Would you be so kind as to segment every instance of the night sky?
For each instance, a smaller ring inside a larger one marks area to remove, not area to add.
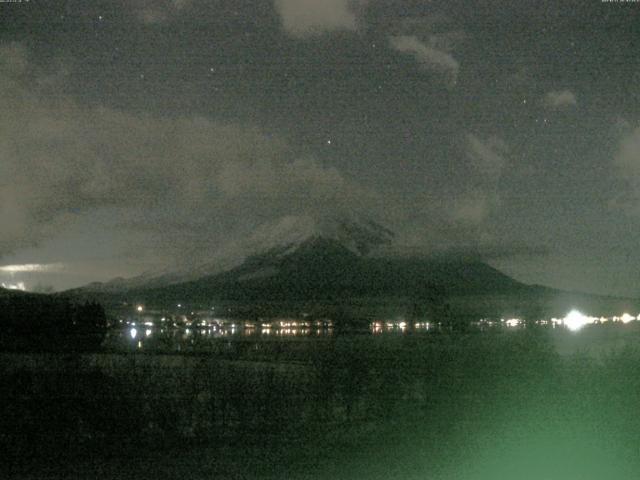
[[[0,3],[0,265],[0,282],[38,290],[57,289],[179,265],[197,264],[229,250],[258,227],[289,218],[339,214],[371,217],[396,232],[397,248],[423,253],[449,251],[477,255],[521,281],[590,292],[640,297],[640,3],[617,3],[594,0],[572,2],[367,0],[177,0],[43,1]]]

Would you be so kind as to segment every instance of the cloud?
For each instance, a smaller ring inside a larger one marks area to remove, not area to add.
[[[457,82],[458,75],[460,67],[459,62],[449,53],[439,47],[441,43],[441,37],[436,35],[430,36],[429,44],[425,44],[415,36],[403,35],[389,37],[389,41],[392,48],[399,52],[413,56],[423,69],[433,72],[441,76],[443,80],[449,87],[453,87]]]
[[[465,152],[468,162],[467,166],[471,174],[469,178],[473,179],[472,185],[455,199],[453,209],[453,217],[456,221],[470,225],[480,225],[485,221],[492,211],[500,205],[500,197],[498,189],[498,183],[507,164],[508,147],[504,141],[494,136],[484,140],[473,134],[466,134],[465,139]]]
[[[615,161],[616,166],[631,176],[640,176],[640,126],[634,129],[630,129],[621,139]]]
[[[115,237],[107,243],[116,245],[104,254],[123,262],[118,268],[133,272],[127,265],[144,258],[144,269],[164,264],[198,265],[226,248],[228,253],[241,238],[248,238],[259,226],[280,218],[361,212],[387,225],[410,243],[434,246],[486,239],[487,220],[501,203],[497,186],[507,164],[508,147],[501,139],[471,134],[463,136],[462,161],[472,173],[468,186],[458,184],[452,195],[448,185],[430,185],[428,195],[420,198],[401,189],[383,185],[380,192],[343,172],[338,163],[328,164],[311,155],[303,154],[278,135],[268,135],[252,125],[216,121],[200,116],[162,116],[83,104],[61,93],[60,84],[65,80],[58,72],[44,71],[30,61],[28,52],[17,44],[0,48],[0,80],[5,88],[0,91],[0,132],[0,255],[8,264],[65,262],[66,266],[78,258],[71,256],[6,258],[8,253],[24,252],[27,247],[49,244],[65,237],[82,248],[95,252],[98,239]]]
[[[20,44],[14,42],[6,45],[3,45],[0,50],[0,67],[5,74],[7,79],[14,78],[25,73],[28,67],[27,54],[26,49]]]
[[[505,155],[508,154],[509,149],[505,142],[497,137],[493,136],[484,141],[474,134],[467,134],[465,138],[466,140],[466,154],[476,172],[492,180],[497,180],[500,176],[507,163]]]
[[[44,272],[59,271],[64,268],[64,265],[60,263],[54,263],[50,264],[31,264],[9,265],[0,266],[0,272],[8,273],[31,272]]]
[[[560,109],[572,106],[576,106],[577,102],[575,94],[566,88],[565,90],[555,91],[551,91],[547,93],[544,97],[543,101],[545,106],[552,109]]]
[[[320,34],[325,32],[339,30],[357,30],[357,19],[352,7],[354,2],[347,0],[275,0],[275,7],[280,16],[284,30],[294,37],[303,37]]]
[[[623,130],[613,162],[621,186],[618,190],[618,194],[611,202],[611,207],[620,208],[631,214],[640,215],[640,126],[633,128],[626,122],[620,122],[618,128]]]
[[[148,25],[162,24],[178,14],[192,3],[191,0],[136,0],[132,1],[128,1],[124,3],[125,7],[132,9],[135,16],[142,22]]]
[[[107,209],[118,219],[119,228],[145,232],[150,248],[166,249],[172,255],[184,249],[184,244],[214,248],[217,239],[228,236],[232,223],[257,224],[269,215],[286,214],[291,211],[311,211],[355,207],[375,195],[335,168],[322,165],[312,157],[299,157],[296,151],[281,139],[265,135],[256,127],[214,121],[201,117],[164,117],[83,105],[64,95],[39,90],[28,71],[32,70],[26,50],[14,45],[0,50],[0,104],[3,114],[0,118],[0,219],[0,256],[56,236],[73,224]]]
[[[483,222],[488,216],[493,205],[497,200],[491,193],[481,190],[474,190],[461,195],[454,200],[453,213],[453,220],[468,225],[477,225]]]
[[[548,256],[552,253],[552,249],[548,245],[538,244],[508,243],[499,242],[492,244],[482,245],[475,247],[478,257],[485,261],[491,261],[518,258],[532,258],[537,259]]]

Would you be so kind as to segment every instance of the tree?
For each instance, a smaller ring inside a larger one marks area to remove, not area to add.
[[[106,333],[107,321],[104,309],[99,303],[72,304],[69,298],[40,295],[19,294],[0,298],[0,341],[5,348],[35,350],[90,348],[95,348],[100,345]]]

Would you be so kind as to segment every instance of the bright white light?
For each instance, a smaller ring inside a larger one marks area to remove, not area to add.
[[[626,324],[634,320],[636,318],[627,313],[624,313],[620,318],[621,321]]]
[[[24,282],[18,282],[14,284],[5,283],[1,283],[0,286],[1,286],[6,289],[13,290],[19,290],[24,291],[26,290],[26,286]]]
[[[584,315],[580,312],[576,310],[572,310],[563,320],[563,324],[572,331],[577,331],[581,329],[585,324],[589,323],[589,319]]]
[[[23,272],[44,272],[57,271],[63,269],[63,264],[59,263],[54,263],[50,264],[32,264],[10,265],[0,266],[0,272],[14,273]]]
[[[516,318],[513,318],[506,320],[506,322],[505,322],[508,327],[515,327],[519,326],[521,322],[520,319]]]
[[[138,332],[136,328],[131,328],[130,331],[130,335],[132,339],[135,339],[137,336]]]
[[[145,332],[145,336],[147,336],[147,337],[151,335],[152,334],[152,330],[150,329],[146,329]]]
[[[142,305],[138,305],[136,308],[137,311],[139,312],[143,312],[144,309]]]

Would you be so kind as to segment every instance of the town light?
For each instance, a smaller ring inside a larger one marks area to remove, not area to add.
[[[624,313],[620,318],[621,322],[625,324],[635,320],[635,317],[627,313]]]
[[[571,331],[577,331],[581,329],[585,325],[588,323],[588,318],[580,312],[576,310],[572,310],[563,320],[563,324]]]

